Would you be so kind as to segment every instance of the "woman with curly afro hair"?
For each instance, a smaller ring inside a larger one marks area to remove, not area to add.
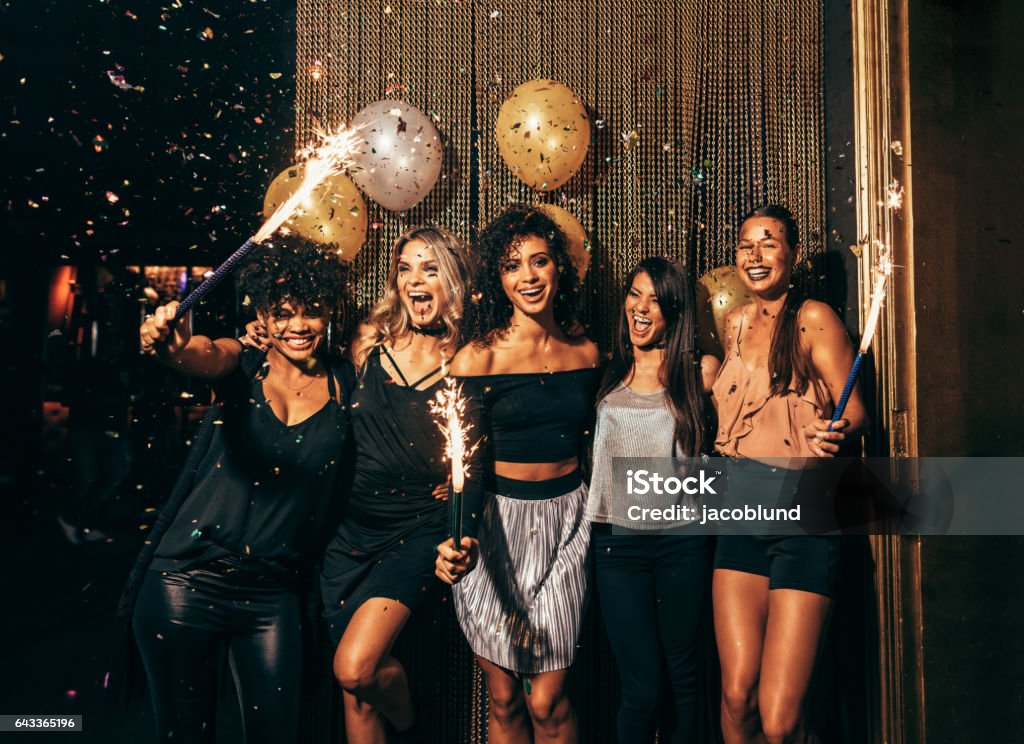
[[[217,660],[226,650],[233,671],[246,742],[293,742],[297,738],[300,684],[302,596],[324,540],[323,525],[349,427],[348,406],[339,368],[326,360],[328,326],[339,305],[344,282],[337,261],[302,239],[276,236],[257,247],[237,275],[240,293],[270,332],[267,351],[245,348],[234,338],[213,339],[192,334],[187,315],[174,323],[176,301],[158,308],[139,329],[142,349],[182,373],[214,380],[215,400],[195,442],[184,470],[136,564],[121,609],[122,616],[133,611],[132,627],[147,673],[160,741],[203,742],[212,740],[217,697]]]
[[[566,237],[546,214],[529,206],[510,206],[483,230],[477,248],[478,264],[464,328],[467,344],[454,358],[451,373],[461,379],[468,399],[468,417],[483,441],[472,461],[464,493],[465,536],[457,547],[451,538],[437,546],[436,574],[452,586],[457,617],[487,681],[489,699],[488,742],[519,742],[534,741],[573,742],[577,740],[576,721],[566,691],[567,672],[574,659],[587,593],[587,557],[590,529],[584,513],[588,494],[578,468],[583,423],[593,411],[594,392],[599,379],[597,345],[569,331],[575,325],[579,278],[568,252]]]

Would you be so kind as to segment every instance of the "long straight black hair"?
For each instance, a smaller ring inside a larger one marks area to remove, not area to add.
[[[675,419],[675,451],[679,456],[694,457],[710,451],[713,442],[714,428],[713,409],[704,388],[699,354],[696,350],[695,293],[693,282],[679,265],[660,257],[651,257],[640,262],[627,279],[624,294],[628,294],[634,280],[639,274],[646,273],[650,278],[665,322],[663,376],[666,396]],[[623,305],[612,357],[606,369],[598,395],[598,402],[609,394],[632,372],[635,359],[629,333],[630,320]]]

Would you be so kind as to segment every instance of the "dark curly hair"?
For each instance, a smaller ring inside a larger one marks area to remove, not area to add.
[[[562,330],[567,333],[577,322],[577,309],[581,286],[576,266],[569,252],[568,241],[564,233],[547,214],[529,205],[515,204],[507,208],[486,226],[479,236],[474,250],[476,261],[469,303],[466,308],[463,329],[463,339],[478,346],[487,346],[507,332],[513,315],[513,305],[506,295],[501,282],[503,260],[525,239],[532,236],[545,240],[559,272],[559,281],[554,303],[555,318]]]
[[[237,271],[236,282],[239,292],[243,297],[243,306],[255,311],[268,311],[287,299],[307,309],[320,308],[329,316],[343,307],[345,286],[344,269],[333,253],[301,237],[292,235],[276,235],[256,246]]]

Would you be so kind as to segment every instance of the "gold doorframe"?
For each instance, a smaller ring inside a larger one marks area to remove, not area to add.
[[[877,395],[872,416],[872,433],[868,439],[868,455],[892,456],[897,479],[913,482],[916,472],[907,466],[917,455],[916,359],[913,272],[913,211],[910,126],[908,0],[855,0],[851,1],[857,198],[859,308],[862,328],[869,306],[876,241],[892,247],[895,269],[890,281],[886,304],[872,346]],[[882,534],[871,538],[874,574],[879,685],[873,701],[876,706],[874,740],[888,744],[921,744],[925,741],[920,586],[920,539]],[[904,189],[903,208],[898,214],[887,208],[888,187],[895,179]]]

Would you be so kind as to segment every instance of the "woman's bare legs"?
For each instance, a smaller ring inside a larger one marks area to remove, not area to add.
[[[715,569],[712,589],[715,632],[722,673],[721,688],[721,725],[725,744],[763,743],[758,712],[758,689],[765,630],[768,619],[769,602],[768,577],[749,573],[725,569]]]
[[[573,744],[577,741],[576,719],[566,692],[568,669],[542,673],[528,676],[530,692],[526,694],[523,677],[478,656],[477,660],[485,675],[489,697],[488,740],[489,744],[529,744],[533,742],[555,742]]]
[[[804,717],[804,702],[831,604],[830,598],[815,593],[791,589],[777,589],[769,592],[768,620],[761,666],[759,697],[761,724],[765,739],[770,744],[809,744],[815,740]]]
[[[381,598],[370,598],[358,609],[349,624],[335,653],[333,664],[334,674],[344,690],[345,721],[347,737],[350,744],[384,744],[386,738],[383,717],[400,731],[412,725],[414,713],[405,672],[398,660],[390,656],[391,649],[411,614],[408,608],[397,601]]]
[[[713,585],[715,629],[722,670],[722,728],[725,744],[808,744],[816,740],[804,720],[804,702],[830,606],[830,598],[815,593],[789,589],[768,590],[768,577],[724,569],[715,569]]]
[[[557,742],[561,744],[574,744],[577,740],[577,721],[567,693],[566,686],[569,669],[553,671],[537,674],[530,677],[530,692],[525,695],[526,704],[533,722],[534,742]]]
[[[487,741],[491,744],[531,744],[531,730],[529,713],[527,708],[521,680],[511,672],[477,655],[477,662],[484,673],[487,686],[488,700]]]

